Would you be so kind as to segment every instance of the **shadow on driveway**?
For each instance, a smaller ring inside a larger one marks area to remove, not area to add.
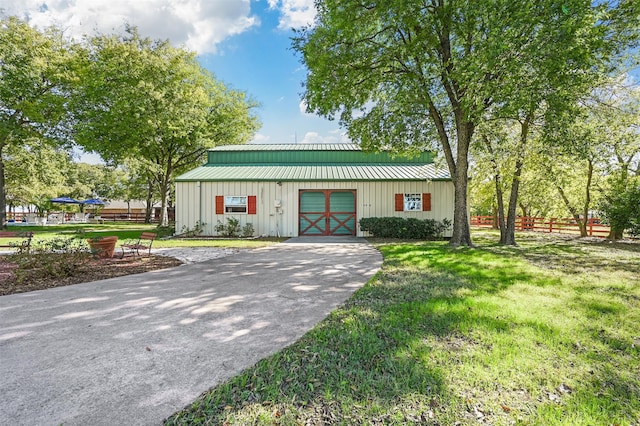
[[[0,297],[0,424],[25,425],[48,424],[159,424],[165,418],[189,403],[206,390],[295,341],[368,281],[381,265],[381,255],[364,240],[351,237],[343,239],[295,239],[270,247],[241,252],[231,256],[165,270],[34,292]]]

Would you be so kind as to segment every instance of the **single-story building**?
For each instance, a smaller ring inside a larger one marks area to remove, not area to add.
[[[384,217],[395,216],[442,220],[453,220],[454,202],[454,188],[448,171],[434,166],[432,153],[425,152],[414,158],[394,157],[387,153],[364,153],[357,144],[255,144],[220,146],[208,151],[208,163],[176,178],[176,233],[204,224],[202,235],[217,235],[214,228],[218,222],[226,224],[229,217],[239,220],[241,227],[250,222],[259,236],[305,236],[348,235],[367,236],[358,228],[358,221],[364,217]]]

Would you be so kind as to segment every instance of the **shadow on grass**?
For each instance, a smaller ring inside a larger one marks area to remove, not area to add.
[[[519,246],[504,246],[497,243],[499,233],[484,231],[477,234],[476,242],[481,244],[482,248],[493,253],[517,257],[537,266],[547,269],[559,270],[566,273],[573,274],[588,272],[617,271],[640,275],[640,263],[637,257],[640,252],[640,242],[620,241],[612,241],[601,238],[582,238],[575,236],[526,232],[519,232],[516,239]]]
[[[494,293],[520,280],[531,280],[532,276],[516,268],[481,268],[483,264],[502,263],[498,257],[489,253],[457,250],[455,257],[447,245],[435,243],[423,247],[411,245],[391,246],[383,248],[387,262],[378,278],[356,293],[349,301],[296,343],[208,392],[186,409],[167,421],[167,424],[221,423],[294,424],[365,424],[373,423],[402,424],[432,419],[437,401],[450,401],[452,390],[447,388],[444,378],[449,372],[437,363],[427,363],[432,348],[426,341],[436,335],[450,347],[474,344],[462,332],[472,326],[507,331],[511,326],[509,321],[470,308],[466,303],[468,295],[457,292]]]
[[[167,424],[383,424],[478,422],[478,413],[497,423],[510,423],[509,412],[498,404],[484,414],[468,401],[509,398],[505,394],[474,397],[476,390],[481,393],[501,385],[491,383],[492,375],[476,377],[455,377],[457,365],[489,358],[492,352],[508,349],[517,360],[511,369],[517,372],[533,361],[536,365],[525,383],[509,384],[517,389],[530,386],[525,392],[527,396],[513,402],[529,420],[561,424],[569,406],[573,416],[588,407],[603,407],[605,415],[627,420],[638,409],[628,398],[638,394],[637,380],[626,380],[623,372],[608,376],[606,353],[638,354],[632,343],[599,329],[594,337],[603,344],[598,350],[590,340],[587,347],[574,344],[575,338],[559,326],[544,319],[510,316],[485,300],[489,296],[498,296],[515,285],[536,287],[545,290],[564,286],[561,278],[536,271],[518,260],[534,254],[561,259],[584,256],[581,249],[569,246],[530,248],[498,248],[492,245],[484,249],[451,248],[446,243],[382,244],[385,262],[377,277],[299,341],[206,393],[191,405],[168,420]],[[560,383],[581,368],[538,365],[547,356],[559,364],[570,363],[569,359],[591,360],[595,365],[586,375],[585,384],[571,396],[564,397],[562,405],[549,400],[543,392],[544,383]],[[590,300],[574,307],[584,318],[621,315],[621,306]],[[532,361],[519,350],[544,353]],[[481,361],[490,363],[478,368],[500,368],[500,361]],[[589,414],[579,414],[576,423],[588,424]],[[498,343],[485,336],[501,335],[508,343]],[[593,423],[601,422],[603,415],[602,411],[593,414]],[[635,370],[623,359],[618,362],[630,371]],[[570,289],[564,296],[571,298],[574,294]],[[550,371],[560,377],[546,377]]]
[[[431,395],[434,399],[444,392],[442,373],[438,368],[427,368],[402,352],[407,338],[418,338],[411,335],[413,324],[400,320],[394,321],[395,311],[388,309],[369,309],[356,302],[337,311],[293,345],[259,362],[248,370],[213,389],[175,417],[168,420],[166,424],[275,424],[332,424],[405,423],[407,413],[416,413],[426,419],[430,406],[410,399],[412,394]],[[405,412],[393,409],[407,404]],[[395,325],[389,328],[390,320]]]

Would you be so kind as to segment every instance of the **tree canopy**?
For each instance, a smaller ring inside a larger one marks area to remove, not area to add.
[[[83,61],[83,72],[74,109],[78,121],[75,141],[86,150],[96,152],[109,162],[121,163],[128,158],[134,158],[143,163],[157,182],[161,196],[164,227],[168,222],[166,209],[172,181],[176,174],[202,160],[206,150],[220,143],[228,144],[245,143],[260,126],[252,110],[257,104],[242,92],[229,89],[199,65],[193,53],[171,46],[168,41],[154,41],[141,37],[133,27],[126,37],[100,36],[91,39]]]
[[[62,145],[69,142],[70,119],[66,107],[68,100],[69,86],[73,83],[74,74],[70,59],[74,54],[75,47],[65,40],[59,31],[52,29],[41,32],[31,27],[25,22],[14,17],[0,18],[0,226],[6,226],[6,196],[5,161],[10,150],[12,155],[19,155],[18,150],[25,148],[30,143],[50,143],[54,145]]]
[[[199,65],[194,53],[170,45],[169,41],[155,41],[141,37],[135,28],[130,28],[124,37],[101,35],[76,43],[66,40],[60,31],[54,28],[41,31],[31,27],[28,23],[15,17],[0,19],[0,216],[0,223],[6,224],[5,160],[14,162],[11,171],[15,179],[29,180],[19,171],[19,164],[35,152],[41,152],[39,168],[54,157],[60,147],[70,155],[72,146],[81,146],[85,151],[98,153],[111,166],[135,163],[136,174],[147,183],[147,199],[154,198],[157,192],[162,203],[162,224],[169,222],[166,210],[172,181],[176,174],[204,160],[205,151],[219,143],[230,144],[247,142],[260,125],[253,111],[257,104],[242,91],[230,89]],[[130,192],[120,184],[113,168],[89,168],[76,167],[66,177],[67,193],[102,193],[102,197]],[[114,184],[99,188],[89,188],[80,174],[100,174],[100,183],[112,179]],[[13,201],[34,202],[33,196],[15,186],[11,188]],[[55,187],[48,185],[39,198],[45,197]],[[27,188],[37,190],[30,180]]]
[[[592,87],[629,45],[637,41],[638,5],[632,1],[602,2],[594,6],[588,0],[573,0],[560,3],[551,0],[472,2],[457,0],[343,2],[338,0],[316,2],[318,13],[315,24],[299,31],[292,44],[308,68],[304,96],[310,111],[331,118],[339,118],[351,138],[369,150],[412,151],[432,147],[436,140],[441,146],[455,185],[455,206],[452,245],[471,245],[467,213],[467,197],[469,148],[476,129],[490,108],[515,114],[538,106],[540,102],[565,104],[567,99],[574,99]]]

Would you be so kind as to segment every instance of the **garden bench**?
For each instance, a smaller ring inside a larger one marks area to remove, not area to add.
[[[32,238],[33,238],[34,232],[30,231],[23,232],[21,231],[0,231],[0,239],[9,238],[21,238],[24,240],[19,243],[13,242],[5,242],[0,240],[0,247],[7,248],[18,248],[22,250],[29,251]]]
[[[131,254],[141,256],[140,251],[146,251],[150,257],[153,242],[156,238],[158,234],[147,232],[143,232],[135,244],[121,244],[122,252],[121,259],[127,254]]]

